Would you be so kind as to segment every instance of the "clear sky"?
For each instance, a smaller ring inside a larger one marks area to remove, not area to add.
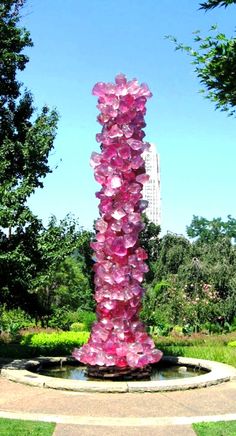
[[[201,29],[205,35],[212,24],[218,23],[220,30],[232,37],[235,28],[236,7],[220,8],[208,13],[198,10],[200,3],[196,0],[49,0],[28,0],[24,10],[23,23],[30,31],[35,46],[28,50],[30,61],[21,76],[22,81],[33,92],[36,107],[40,108],[45,103],[58,109],[60,118],[55,147],[50,159],[51,164],[55,169],[45,180],[44,189],[37,191],[31,198],[29,203],[33,211],[46,222],[51,213],[62,219],[70,211],[77,217],[84,228],[91,228],[98,214],[95,192],[101,188],[93,179],[93,172],[89,165],[89,159],[92,151],[99,151],[99,145],[95,140],[95,134],[102,129],[96,121],[97,112],[97,99],[91,95],[92,86],[99,81],[113,81],[116,74],[123,71],[129,78],[135,77],[141,82],[146,82],[154,94],[147,106],[146,141],[155,143],[160,154],[161,168],[162,230],[185,234],[186,225],[190,224],[193,214],[211,218],[220,216],[226,218],[229,213],[236,218],[235,190],[236,186],[236,149],[235,144],[236,120],[214,109],[214,105],[199,94],[199,84],[187,54],[175,51],[172,43],[164,35],[174,35],[182,42],[191,44],[194,30]]]

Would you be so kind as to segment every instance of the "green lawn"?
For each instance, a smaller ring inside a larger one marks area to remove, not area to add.
[[[3,436],[50,436],[53,434],[55,427],[55,423],[38,422],[32,421],[16,420],[6,419],[0,418],[0,435]]]
[[[52,436],[55,428],[55,423],[50,423],[18,420],[4,419],[0,418],[0,435],[3,436]],[[192,425],[194,430],[198,436],[236,436],[236,421],[228,421],[226,422],[222,421],[220,422],[198,423]]]
[[[235,436],[236,434],[236,421],[219,421],[221,422],[217,422],[201,423],[193,424],[193,428],[197,435],[198,436]]]
[[[232,333],[219,335],[208,335],[198,334],[187,337],[154,337],[156,347],[163,351],[165,355],[168,355],[188,357],[211,360],[228,364],[236,367],[236,347],[226,345],[231,341],[235,340],[236,332]]]

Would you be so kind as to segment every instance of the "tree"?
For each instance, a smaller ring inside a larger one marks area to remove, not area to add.
[[[200,31],[196,31],[194,41],[197,45],[196,49],[178,42],[175,37],[170,37],[176,46],[176,50],[181,49],[188,53],[193,59],[192,63],[195,67],[196,74],[204,88],[201,90],[205,96],[215,103],[217,109],[228,112],[229,116],[235,114],[236,100],[236,37],[227,38],[224,33],[218,32],[216,25],[211,27],[210,34],[204,38],[201,36]],[[209,10],[219,6],[228,6],[236,2],[235,0],[209,0],[201,4],[201,9]]]
[[[188,236],[195,239],[193,246],[194,254],[199,261],[199,264],[205,272],[205,282],[211,284],[218,295],[223,301],[230,297],[235,293],[235,282],[236,276],[235,272],[236,268],[236,252],[234,244],[232,244],[232,239],[236,240],[236,220],[229,215],[227,221],[224,221],[220,218],[214,218],[211,220],[202,217],[194,216],[191,224],[187,228],[187,232]]]
[[[152,281],[154,276],[154,265],[158,257],[159,246],[160,242],[160,234],[161,230],[160,226],[150,221],[147,216],[143,213],[142,219],[144,224],[144,228],[140,235],[140,246],[145,249],[148,255],[147,263],[149,268],[149,272],[145,276],[146,283]]]
[[[37,306],[35,312],[31,314],[37,316],[42,320],[47,322],[50,315],[56,310],[60,308],[66,307],[71,310],[75,310],[79,307],[85,309],[92,309],[92,292],[89,281],[89,276],[84,273],[85,260],[84,255],[84,241],[86,241],[87,231],[85,237],[83,230],[78,227],[78,222],[69,215],[58,223],[55,217],[52,216],[47,227],[42,229],[36,236],[37,256],[34,264],[36,268],[35,277],[31,280],[29,292],[37,299]]]
[[[30,280],[36,272],[33,260],[36,256],[35,239],[38,232],[42,230],[42,223],[33,214],[27,205],[27,200],[37,187],[43,187],[43,179],[51,170],[48,162],[49,154],[52,149],[57,127],[58,115],[55,110],[50,111],[45,105],[37,116],[34,111],[32,94],[26,89],[22,89],[22,85],[17,79],[18,72],[24,70],[29,58],[24,53],[25,48],[33,45],[28,31],[19,25],[20,17],[20,12],[26,0],[0,0],[0,38],[1,42],[0,49],[0,291],[0,301],[4,300],[11,304],[21,303],[27,293]]]
[[[236,220],[230,216],[225,222],[220,218],[209,220],[205,218],[194,216],[191,224],[187,227],[189,237],[194,238],[191,242],[182,236],[168,233],[160,239],[158,249],[158,258],[154,267],[154,280],[147,285],[147,291],[144,297],[142,315],[146,323],[150,326],[155,326],[157,332],[167,333],[175,326],[182,326],[187,333],[201,329],[220,329],[232,323],[236,313],[236,247],[232,240],[236,233]]]
[[[176,275],[180,266],[184,263],[186,258],[189,258],[191,249],[191,244],[184,236],[178,235],[171,233],[167,233],[161,240],[160,242],[158,259],[155,265],[155,277],[158,281],[167,279],[171,275]]]
[[[236,219],[228,215],[228,220],[224,222],[221,218],[214,218],[211,220],[207,220],[206,218],[200,217],[194,215],[191,224],[187,228],[187,235],[191,238],[196,238],[203,242],[209,243],[216,241],[220,238],[226,238],[230,239],[233,238],[236,242]]]
[[[19,226],[15,229],[14,233],[10,238],[6,236],[4,232],[1,233],[0,240],[0,305],[4,304],[9,308],[20,307],[27,311],[29,307],[31,311],[36,311],[37,302],[35,296],[29,294],[28,292],[32,278],[35,277],[39,255],[37,245],[37,235],[43,228],[41,223],[36,217],[30,224],[24,228],[23,226]]]
[[[34,219],[26,203],[27,198],[34,192],[37,187],[43,187],[42,178],[51,171],[48,162],[49,153],[52,149],[56,131],[58,116],[55,110],[51,111],[45,106],[33,122],[31,117],[34,113],[32,94],[27,90],[22,91],[22,86],[16,77],[18,70],[23,71],[29,59],[22,52],[25,47],[33,45],[28,32],[23,28],[17,27],[20,19],[19,11],[25,1],[9,0],[1,0],[0,5],[0,36],[1,40],[0,55],[0,160],[0,226],[4,229],[9,229],[9,236],[11,236],[11,229],[20,224],[25,225]]]
[[[90,289],[94,289],[94,274],[93,267],[94,263],[93,258],[93,251],[90,246],[90,244],[94,238],[95,235],[94,232],[82,229],[78,243],[77,247],[73,255],[73,256],[77,261],[78,262],[82,262],[82,269],[84,274],[87,278],[89,285]]]
[[[53,310],[56,311],[60,308],[67,308],[72,311],[79,309],[83,311],[95,310],[95,301],[93,298],[92,291],[90,287],[88,277],[84,274],[83,261],[79,261],[70,255],[58,266],[52,279],[56,286],[53,290],[52,302]]]

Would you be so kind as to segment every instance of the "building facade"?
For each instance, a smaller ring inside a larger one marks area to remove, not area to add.
[[[151,221],[157,225],[161,225],[161,207],[160,184],[160,160],[159,155],[156,151],[156,148],[154,144],[150,144],[149,150],[144,152],[143,157],[145,161],[146,172],[150,177],[149,181],[144,184],[143,193],[143,198],[148,201],[148,206],[145,212],[150,221]]]

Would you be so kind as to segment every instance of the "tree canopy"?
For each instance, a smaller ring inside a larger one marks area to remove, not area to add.
[[[45,227],[41,220],[33,214],[28,206],[27,201],[37,188],[43,188],[43,180],[50,171],[49,157],[54,145],[58,119],[57,111],[44,106],[38,113],[35,112],[32,93],[18,80],[18,73],[24,70],[29,59],[24,50],[33,45],[29,32],[21,24],[21,13],[26,0],[0,0],[0,169],[0,304],[8,309],[19,307],[42,321],[55,311],[70,308],[74,310],[78,307],[86,309],[93,307],[92,296],[92,261],[90,257],[91,250],[89,245],[92,233],[79,228],[78,222],[69,216],[59,222],[53,216]]]
[[[0,37],[1,41],[0,50],[0,169],[0,228],[11,230],[19,225],[29,224],[34,218],[26,203],[27,200],[37,187],[43,187],[42,179],[51,171],[48,162],[49,154],[52,149],[57,127],[58,116],[55,110],[50,111],[46,106],[42,108],[41,113],[34,115],[33,98],[29,90],[22,89],[22,85],[17,79],[17,73],[25,68],[29,58],[23,53],[25,48],[32,45],[29,32],[19,26],[20,10],[25,1],[9,0],[0,1],[1,14],[0,19]]]
[[[147,291],[144,297],[143,317],[147,324],[158,326],[161,332],[167,332],[175,326],[181,326],[188,332],[200,329],[218,328],[236,321],[236,247],[232,239],[236,237],[236,219],[229,215],[227,222],[218,217],[208,220],[203,217],[194,216],[191,223],[187,228],[187,232],[192,241],[181,235],[168,233],[159,240],[158,249],[158,256],[153,266],[154,277],[147,284]]]
[[[29,283],[29,293],[36,301],[36,308],[34,308],[36,314],[41,316],[41,319],[48,318],[53,312],[65,307],[75,310],[79,307],[84,309],[93,307],[92,296],[92,291],[90,283],[91,270],[86,264],[84,253],[87,248],[87,255],[88,257],[91,252],[87,247],[88,239],[88,232],[80,228],[77,221],[69,215],[59,222],[52,216],[47,227],[43,228],[35,236],[35,246],[38,254],[34,260],[35,272]]]
[[[0,300],[16,305],[22,302],[28,289],[29,281],[35,274],[35,262],[37,249],[35,242],[36,235],[42,230],[42,223],[31,211],[27,204],[27,200],[37,187],[43,187],[43,179],[51,170],[48,162],[49,154],[53,147],[57,127],[58,115],[55,110],[50,111],[46,106],[42,108],[40,113],[36,115],[33,105],[33,98],[31,92],[23,87],[17,76],[19,72],[24,70],[29,59],[24,52],[25,48],[32,46],[32,42],[29,32],[20,25],[20,13],[25,2],[24,0],[0,0],[0,37],[1,41],[0,48],[0,287],[1,291]]]
[[[200,217],[194,215],[191,224],[187,228],[187,235],[191,238],[197,238],[203,242],[208,242],[215,241],[220,238],[225,237],[229,239],[233,238],[236,242],[236,219],[228,215],[228,220],[223,222],[222,218],[215,218],[211,220],[207,220],[206,218]]]

